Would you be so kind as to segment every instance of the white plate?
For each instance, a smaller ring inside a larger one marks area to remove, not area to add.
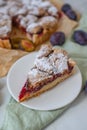
[[[80,71],[78,67],[76,65],[75,69],[76,73],[69,78],[62,82],[52,89],[44,93],[37,97],[35,97],[26,101],[22,102],[21,104],[29,108],[35,109],[38,110],[51,110],[60,108],[65,106],[71,103],[79,94],[81,90],[82,86],[82,79]],[[20,91],[26,80],[27,76],[27,74],[30,68],[32,68],[33,64],[34,61],[37,54],[38,53],[34,52],[23,57],[17,61],[15,63],[11,68],[7,76],[7,83],[8,89],[13,98],[17,101],[18,101],[18,96]]]

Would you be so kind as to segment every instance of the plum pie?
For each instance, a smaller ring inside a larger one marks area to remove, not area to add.
[[[37,96],[46,91],[53,88],[54,87],[59,83],[71,76],[74,72],[75,62],[71,59],[69,58],[68,54],[65,50],[57,48],[55,48],[50,45],[43,45],[39,51],[35,59],[33,67],[30,69],[27,75],[26,81],[24,85],[20,91],[19,96],[19,101],[21,102],[25,100],[29,99],[35,96]]]
[[[0,46],[3,47],[5,46],[3,42],[6,41],[9,47],[8,48],[18,49],[22,49],[27,51],[31,51],[34,50],[37,45],[42,43],[48,40],[53,32],[55,32],[57,28],[59,19],[59,11],[57,7],[48,0],[29,0],[28,3],[19,0],[17,1],[7,0],[9,1],[4,1],[4,6],[3,3],[0,7],[1,10],[4,9],[2,10],[4,11],[0,11]]]
[[[49,40],[50,36],[56,31],[62,31],[66,34],[64,35],[70,34],[70,33],[75,26],[77,26],[77,21],[70,19],[66,16],[65,15],[61,9],[61,5],[59,1],[59,4],[58,1],[54,0],[30,0],[26,1],[22,0],[3,0],[2,4],[1,2],[0,5],[0,47],[4,48],[13,49],[20,49],[26,51],[32,51],[39,45],[45,42],[45,41]],[[68,30],[67,28],[68,26]]]

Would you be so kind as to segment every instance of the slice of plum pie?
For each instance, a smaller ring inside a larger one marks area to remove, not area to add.
[[[74,68],[76,63],[70,58],[69,59],[68,53],[64,50],[59,48],[55,48],[50,45],[42,45],[42,46],[37,55],[33,66],[29,71],[27,76],[26,81],[19,94],[19,101],[21,102],[27,99],[31,98],[35,96],[37,96],[46,91],[54,87],[59,83],[71,76],[74,72]]]

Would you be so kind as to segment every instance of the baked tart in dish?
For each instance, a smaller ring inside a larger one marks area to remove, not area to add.
[[[56,8],[49,0],[43,1],[45,0],[33,0],[28,2],[30,3],[28,4],[23,4],[22,2],[22,5],[15,4],[11,5],[13,6],[13,8],[9,8],[8,13],[9,11],[9,14],[12,18],[14,27],[16,27],[16,29],[20,30],[22,36],[22,34],[23,34],[25,38],[29,40],[30,42],[31,40],[32,46],[36,47],[35,46],[44,42],[48,40],[53,32],[55,32],[57,28],[59,19],[59,13],[58,8]],[[18,11],[13,11],[14,5],[17,10]],[[14,36],[15,38],[15,35]],[[16,36],[17,38],[17,35]],[[26,44],[25,45],[26,47]]]
[[[74,71],[75,63],[73,60],[68,57],[68,53],[64,50],[62,49],[54,48],[50,45],[43,45],[39,51],[34,62],[34,65],[28,73],[26,81],[19,94],[19,101],[21,102],[27,99],[31,98],[35,96],[37,96],[46,91],[54,87],[59,83],[66,79],[72,75]]]
[[[0,6],[0,9],[4,8],[3,9],[3,14],[0,10],[0,19],[1,17],[0,24],[0,46],[4,48],[4,44],[3,43],[4,39],[7,40],[7,45],[9,42],[10,46],[8,49],[10,48],[17,49],[21,49],[26,51],[30,51],[34,50],[37,45],[42,43],[48,40],[53,32],[55,32],[58,26],[59,18],[59,11],[57,7],[48,0],[33,0],[29,0],[27,4],[25,3],[27,2],[19,1],[21,0],[17,1],[7,0],[9,1],[5,1],[5,5]]]
[[[0,47],[4,48],[13,49],[19,49],[30,52],[31,51],[35,50],[38,45],[40,45],[48,40],[49,40],[50,36],[56,31],[62,31],[66,34],[64,35],[70,34],[73,28],[77,26],[77,21],[72,20],[67,17],[62,11],[60,2],[56,0],[27,0],[29,1],[19,0],[6,0],[8,1],[4,1],[4,3],[0,4]],[[68,26],[68,30],[67,28]]]

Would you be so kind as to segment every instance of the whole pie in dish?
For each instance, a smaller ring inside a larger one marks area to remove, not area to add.
[[[39,51],[34,62],[34,64],[33,68],[30,69],[28,73],[26,81],[19,94],[19,100],[20,102],[38,95],[56,86],[56,85],[72,75],[74,71],[75,63],[72,59],[69,58],[67,52],[64,50],[56,48],[54,48],[50,45],[43,45]]]
[[[4,1],[4,5],[3,3],[0,7],[1,11],[3,7],[3,11],[1,12],[0,10],[0,41],[1,47],[3,46],[4,48],[4,42],[3,44],[4,39],[6,43],[6,40],[8,45],[9,43],[9,47],[7,48],[22,49],[28,51],[32,51],[37,45],[42,43],[49,39],[49,38],[53,32],[55,32],[57,28],[59,19],[59,11],[57,7],[48,0],[29,0],[28,3],[19,0],[17,1],[7,0],[9,1]]]
[[[60,1],[59,4],[57,0],[27,0],[29,1],[21,0],[3,0],[0,4],[0,47],[11,49],[20,49],[26,51],[32,51],[39,45],[43,43],[48,40],[53,33],[58,30],[58,31],[62,31],[66,34],[64,35],[70,34],[70,33],[75,26],[77,26],[77,21],[72,20],[67,17],[62,11]],[[68,26],[68,30],[67,28]]]

